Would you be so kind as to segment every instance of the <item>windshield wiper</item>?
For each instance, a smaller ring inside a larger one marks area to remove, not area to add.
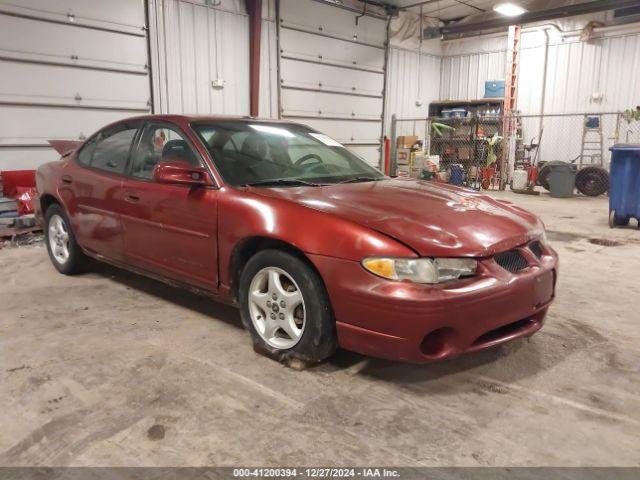
[[[336,182],[337,184],[352,183],[367,182],[378,181],[382,179],[380,178],[371,177],[365,176],[357,176],[359,177],[355,177],[347,179],[342,181]]]
[[[314,187],[323,186],[320,184],[311,182],[299,179],[269,179],[246,183],[244,186],[310,186]]]

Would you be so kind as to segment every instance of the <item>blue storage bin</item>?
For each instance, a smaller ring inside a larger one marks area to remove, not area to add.
[[[505,95],[505,80],[496,80],[492,81],[485,81],[485,98],[503,98]]]
[[[609,212],[609,227],[628,225],[630,218],[640,219],[640,144],[617,144],[610,148],[612,153],[610,167]]]
[[[450,176],[449,183],[454,185],[461,186],[464,184],[464,180],[465,174],[464,169],[461,165],[457,164],[453,164],[450,168]]]

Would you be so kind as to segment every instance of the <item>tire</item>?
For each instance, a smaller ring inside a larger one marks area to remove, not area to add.
[[[77,243],[66,214],[61,206],[57,204],[53,204],[45,212],[44,228],[45,242],[50,259],[55,268],[62,274],[69,275],[79,273],[86,262],[86,258],[84,254]]]
[[[587,196],[598,196],[603,194],[609,190],[609,173],[601,167],[590,166],[581,169],[576,173],[575,186],[579,192]]]
[[[303,260],[291,254],[278,250],[263,250],[254,255],[247,263],[241,274],[239,286],[239,299],[243,324],[251,334],[254,350],[284,363],[297,359],[307,363],[318,363],[333,354],[337,347],[337,340],[335,323],[329,299],[321,277]]]

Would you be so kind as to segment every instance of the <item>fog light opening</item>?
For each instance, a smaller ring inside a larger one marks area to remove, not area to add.
[[[420,346],[423,355],[431,359],[437,359],[449,355],[455,351],[455,342],[456,332],[451,328],[445,327],[434,330],[425,336]]]

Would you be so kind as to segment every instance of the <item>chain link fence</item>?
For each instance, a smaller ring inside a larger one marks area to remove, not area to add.
[[[617,143],[640,143],[640,121],[628,121],[623,112],[501,116],[487,110],[480,116],[469,117],[464,115],[433,118],[392,118],[391,174],[436,180],[479,190],[506,189],[534,192],[543,189],[557,191],[562,189],[567,196],[573,194],[574,188],[580,194],[594,196],[606,194],[609,186],[610,147]],[[562,187],[554,188],[558,183],[562,178]],[[562,176],[551,173],[555,171],[563,172]]]

